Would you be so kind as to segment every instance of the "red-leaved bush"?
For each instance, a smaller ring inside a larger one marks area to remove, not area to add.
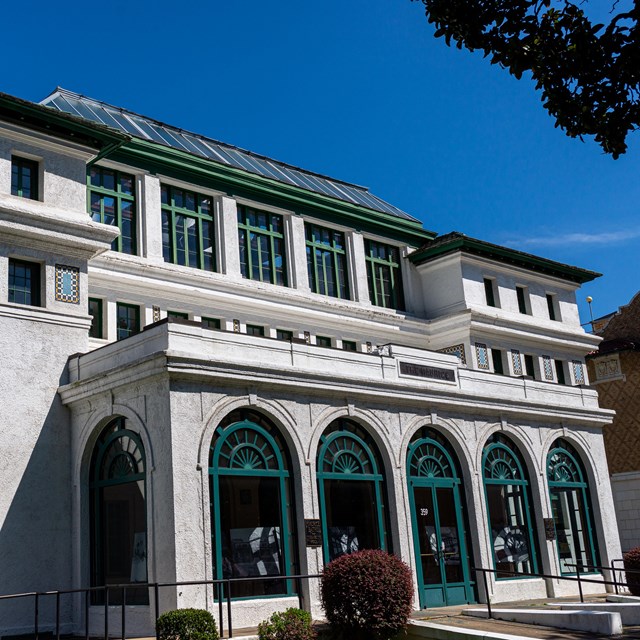
[[[633,596],[640,596],[640,547],[633,548],[623,556],[624,564],[625,569],[629,571],[626,575],[626,579],[629,590]],[[631,573],[632,570],[635,573]]]
[[[388,640],[405,628],[412,610],[413,588],[411,572],[408,566],[397,557],[381,550],[364,550],[337,558],[328,564],[323,571],[321,582],[321,600],[328,620],[334,629],[342,634],[343,638],[370,640]]]

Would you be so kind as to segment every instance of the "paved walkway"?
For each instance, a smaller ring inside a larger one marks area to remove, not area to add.
[[[610,636],[560,629],[535,625],[472,617],[463,615],[462,610],[469,608],[482,608],[487,606],[482,604],[477,604],[428,609],[416,612],[412,615],[412,619],[432,622],[436,624],[459,628],[463,630],[472,630],[486,632],[490,632],[543,640],[595,640],[601,638],[612,638]],[[512,602],[492,603],[493,608],[542,608],[547,603],[578,602],[579,598],[574,596],[560,598],[532,600]],[[624,634],[616,637],[622,640],[640,640],[640,627],[624,627]],[[601,595],[585,596],[585,602],[606,602],[606,594]]]

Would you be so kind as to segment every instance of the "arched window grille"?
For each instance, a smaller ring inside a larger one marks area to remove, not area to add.
[[[91,585],[95,586],[147,582],[146,472],[144,448],[138,434],[128,429],[124,418],[118,417],[110,422],[102,431],[94,447],[90,472],[91,514]],[[148,604],[148,588],[129,588],[126,595],[126,604]],[[122,589],[110,590],[109,601],[114,605],[122,601]],[[95,592],[94,603],[101,602],[104,596],[103,592]]]
[[[514,578],[514,573],[534,573],[538,571],[534,532],[535,528],[530,507],[529,482],[518,451],[511,441],[499,434],[494,434],[485,446],[482,458],[483,479],[487,506],[490,536],[495,568],[505,572],[495,574],[498,579]]]
[[[319,491],[324,556],[326,563],[341,555],[363,549],[389,549],[386,532],[386,524],[384,477],[376,445],[368,434],[357,423],[342,418],[333,422],[321,437],[317,460],[317,475]]]
[[[547,457],[547,474],[552,510],[556,533],[556,541],[562,574],[575,574],[578,566],[584,572],[597,563],[597,551],[592,523],[588,486],[581,461],[575,449],[565,440],[559,439],[553,445]]]
[[[210,451],[209,463],[214,569],[216,579],[267,576],[280,577],[296,573],[293,508],[287,449],[276,427],[266,418],[253,410],[236,410],[226,417],[215,432]],[[231,597],[255,597],[296,593],[295,580],[272,579],[234,583],[231,588]]]

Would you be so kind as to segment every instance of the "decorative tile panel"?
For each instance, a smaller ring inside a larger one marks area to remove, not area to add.
[[[55,300],[68,303],[79,304],[80,300],[80,276],[78,268],[70,266],[56,264],[55,269]]]
[[[579,361],[572,361],[572,365],[575,384],[579,385],[580,384],[585,384],[585,379],[584,375],[583,364]]]
[[[241,327],[240,322],[238,319],[234,319],[233,322],[233,331],[237,333],[240,333],[240,329]]]
[[[310,332],[308,331],[304,331],[304,340],[306,344],[311,344],[311,339]]]
[[[614,354],[603,357],[594,358],[593,360],[595,372],[595,376],[597,381],[609,380],[619,378],[622,376],[620,365],[619,354]]]
[[[551,357],[547,355],[542,355],[543,363],[543,367],[545,380],[552,381],[554,380],[554,377]]]
[[[518,350],[512,349],[511,352],[512,368],[514,376],[519,376],[523,375],[521,354]]]
[[[152,305],[153,322],[159,322],[161,318],[160,307],[156,305]]]
[[[480,369],[489,370],[490,366],[489,365],[488,352],[486,344],[480,343],[475,343],[475,347],[478,367]]]
[[[438,350],[439,353],[455,355],[458,357],[462,365],[466,365],[466,355],[465,351],[464,344],[458,344]]]

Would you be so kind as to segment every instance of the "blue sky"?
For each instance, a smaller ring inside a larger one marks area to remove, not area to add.
[[[589,319],[584,299],[592,295],[594,316],[603,315],[626,303],[639,288],[637,243],[640,239],[640,133],[630,137],[630,150],[617,162],[604,155],[595,143],[568,139],[546,114],[530,80],[518,81],[477,54],[447,48],[425,20],[422,3],[405,0],[327,0],[323,2],[194,0],[180,3],[112,0],[102,3],[25,1],[3,7],[5,53],[1,91],[37,102],[57,85],[299,166],[370,187],[373,192],[422,220],[427,228],[442,234],[452,230],[604,273],[578,293],[584,322]]]

